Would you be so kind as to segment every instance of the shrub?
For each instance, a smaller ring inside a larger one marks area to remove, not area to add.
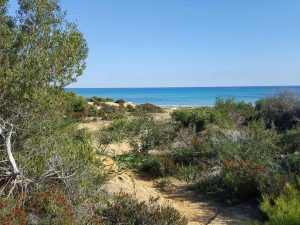
[[[124,104],[126,101],[123,99],[118,99],[114,102],[120,104]]]
[[[53,186],[48,188],[52,191],[47,190],[45,191],[40,190],[32,195],[25,203],[27,210],[29,211],[39,218],[39,224],[60,224],[62,225],[75,224],[75,214],[74,207],[70,203],[68,199],[61,193],[57,187]]]
[[[98,97],[94,96],[94,97],[87,99],[91,102],[93,102],[96,104],[94,105],[99,105],[104,102],[114,102],[114,99],[105,97]]]
[[[103,119],[104,120],[110,120],[121,119],[125,117],[126,113],[126,109],[124,107],[120,107],[112,106],[107,104],[101,103],[100,106],[101,107],[98,111],[97,115]]]
[[[161,163],[158,157],[153,156],[149,155],[146,155],[141,158],[139,163],[136,166],[139,170],[150,173],[153,176],[158,177],[163,175],[164,173],[163,169],[161,165]]]
[[[247,125],[248,122],[254,120],[256,116],[255,108],[254,108],[252,104],[241,101],[239,102],[233,100],[235,99],[217,99],[215,104],[214,119],[215,122],[219,122],[218,124],[222,126],[222,123],[230,123],[234,124],[238,126],[243,125]]]
[[[194,149],[190,148],[184,148],[182,149],[177,149],[173,154],[173,158],[174,162],[183,165],[187,165],[194,164],[194,165],[199,163],[198,158]]]
[[[291,154],[295,152],[300,151],[300,128],[295,129],[291,130],[290,130],[283,134],[282,134],[280,142],[280,146],[282,149],[282,153],[286,154],[289,153]]]
[[[76,93],[72,92],[65,92],[65,106],[67,115],[69,115],[72,117],[78,118],[82,118],[86,116],[88,109],[89,105],[87,103],[87,99],[86,99],[83,97],[76,95]]]
[[[300,176],[300,154],[299,152],[292,154],[285,155],[281,162],[282,167],[288,172],[291,172],[296,174]]]
[[[276,166],[275,157],[278,150],[277,146],[275,145],[277,138],[276,133],[261,130],[261,128],[255,127],[246,137],[237,140],[225,139],[220,145],[220,157],[222,169],[222,184],[224,189],[227,193],[227,201],[231,203],[240,200],[248,199],[252,197],[259,196],[260,192],[260,183],[265,181],[263,180],[268,178],[268,174],[273,171]]]
[[[300,101],[299,96],[291,92],[284,92],[273,96],[262,99],[256,102],[256,110],[258,110],[260,115],[266,122],[268,128],[275,126],[278,131],[282,132],[292,128],[300,124]]]
[[[204,129],[207,124],[212,122],[212,110],[211,108],[203,107],[204,108],[190,109],[185,109],[175,110],[171,115],[173,120],[180,122],[180,124],[184,127],[186,127],[193,126],[197,132],[205,130]]]
[[[267,216],[269,220],[265,223],[268,225],[296,225],[300,224],[300,194],[299,190],[289,184],[287,184],[284,190],[284,193],[272,204],[268,198],[269,197],[264,197],[263,201],[260,208],[262,209],[262,210]]]
[[[160,113],[164,112],[162,108],[158,106],[154,105],[150,103],[147,103],[139,105],[135,108],[138,110],[144,111],[150,113]]]
[[[142,145],[141,147],[141,151],[144,152],[157,147],[161,147],[165,146],[173,141],[176,136],[175,127],[173,124],[169,123],[165,123],[153,122],[151,127],[146,131],[144,135],[142,135],[141,140]]]
[[[121,141],[127,138],[131,139],[130,140],[134,137],[138,135],[143,131],[145,130],[153,124],[153,120],[152,118],[147,116],[142,116],[144,117],[139,117],[132,119],[119,119],[112,122],[110,126],[105,129],[100,131],[99,134],[99,143],[102,144],[109,144],[109,143]]]
[[[147,202],[138,202],[138,200],[131,195],[120,193],[114,196],[113,200],[103,211],[103,222],[108,225],[126,224],[145,225],[164,225],[168,224],[177,225],[187,225],[187,220],[183,217],[180,214],[177,210],[171,207],[167,206],[159,206],[152,198]]]
[[[240,131],[236,134],[226,131],[219,131],[205,138],[205,146],[203,149],[200,147],[195,148],[200,157],[204,157],[205,166],[211,167],[220,166],[219,179],[210,179],[210,177],[203,177],[201,184],[201,189],[203,190],[222,189],[227,202],[231,204],[241,200],[246,200],[254,197],[258,197],[261,192],[261,183],[263,182],[268,183],[269,174],[274,172],[278,167],[275,160],[279,150],[276,144],[278,140],[278,137],[276,132],[272,130],[264,130],[264,127],[260,124],[253,124],[248,128]],[[204,184],[211,185],[211,187],[203,188]],[[199,158],[199,164],[204,161]]]
[[[8,198],[0,197],[0,209],[1,207],[0,214],[0,224],[7,225],[13,224],[24,225],[28,223],[27,217],[25,211],[25,207],[24,207],[22,199],[15,197],[12,196]]]

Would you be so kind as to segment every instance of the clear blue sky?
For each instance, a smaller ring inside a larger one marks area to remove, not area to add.
[[[90,49],[85,73],[73,87],[136,87],[179,86],[218,86],[261,85],[300,85],[300,0],[294,0],[85,0],[61,0],[62,8],[68,11],[68,18],[76,22],[86,38]]]

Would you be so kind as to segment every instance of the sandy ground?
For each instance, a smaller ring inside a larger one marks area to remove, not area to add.
[[[131,171],[128,171],[120,175],[114,177],[103,186],[102,190],[112,195],[121,191],[127,193],[135,195],[139,201],[147,201],[150,197],[157,199],[157,203],[164,205],[169,205],[175,208],[188,219],[190,225],[200,225],[209,224],[213,225],[230,224],[245,224],[251,220],[251,217],[255,217],[255,209],[247,205],[240,205],[233,207],[226,207],[209,200],[205,196],[197,195],[192,191],[186,185],[178,183],[172,184],[171,187],[165,188],[160,188],[159,183],[143,174],[139,174]]]

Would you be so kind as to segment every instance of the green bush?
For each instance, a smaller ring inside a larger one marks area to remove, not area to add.
[[[161,113],[165,111],[160,107],[155,105],[154,105],[150,103],[144,103],[146,104],[141,104],[137,106],[136,105],[136,110],[139,110],[144,111],[150,113]]]
[[[154,123],[152,118],[146,115],[146,116],[134,118],[132,119],[122,119],[114,120],[109,127],[100,131],[98,137],[99,135],[99,144],[108,144],[114,142],[119,142],[127,138],[131,141],[133,137],[140,135],[144,130],[146,130]]]
[[[272,130],[264,130],[263,124],[252,124],[246,129],[234,132],[210,129],[207,131],[212,132],[216,132],[209,135],[204,139],[200,136],[200,140],[205,141],[194,144],[194,154],[197,152],[199,158],[197,158],[199,167],[202,163],[208,172],[210,167],[211,168],[216,166],[221,168],[218,177],[212,176],[205,176],[201,182],[201,189],[203,190],[222,189],[227,202],[231,204],[235,203],[235,202],[259,196],[262,191],[261,186],[262,182],[268,183],[269,174],[277,170],[279,166],[276,163],[276,157],[278,154],[279,150],[276,144],[279,138],[276,132]],[[211,185],[211,187],[204,188],[203,184]],[[207,173],[204,169],[203,173]]]
[[[87,113],[89,106],[87,103],[87,99],[86,99],[83,97],[77,95],[76,93],[72,92],[65,92],[65,102],[66,114],[76,118],[84,117],[88,114]]]
[[[289,153],[291,154],[295,152],[300,151],[300,128],[298,128],[296,129],[290,130],[282,134],[280,142],[280,146],[282,150],[282,153],[285,154]]]
[[[123,99],[118,99],[114,102],[120,104],[124,104],[126,101]]]
[[[248,122],[252,121],[256,118],[256,114],[255,109],[252,104],[241,101],[240,102],[236,101],[233,100],[235,99],[217,99],[214,108],[215,109],[214,114],[214,122],[221,126],[224,126],[224,123],[231,124],[229,123],[236,125],[236,126],[247,125]]]
[[[141,151],[145,152],[151,149],[159,147],[160,148],[169,144],[173,141],[176,136],[175,127],[173,124],[169,123],[153,122],[151,127],[149,127],[149,128],[141,138],[141,144],[142,142]]]
[[[296,225],[300,224],[300,192],[294,187],[289,184],[287,184],[284,190],[284,193],[273,203],[272,204],[268,198],[269,197],[264,197],[263,201],[260,208],[267,215],[268,219],[269,220],[265,223],[268,225]]]
[[[142,157],[139,162],[136,166],[140,171],[148,172],[149,173],[153,176],[158,177],[163,175],[164,173],[161,163],[158,157],[153,156],[149,155],[146,155]]]
[[[183,217],[180,214],[177,210],[171,207],[167,206],[161,206],[156,203],[153,199],[150,199],[149,202],[140,202],[131,195],[121,193],[114,196],[113,200],[102,212],[104,224],[111,225],[125,224],[144,225],[187,225],[187,220]]]
[[[187,165],[194,164],[194,165],[199,163],[197,155],[193,148],[184,148],[182,149],[176,149],[176,150],[173,154],[173,158],[174,162],[183,165]]]
[[[256,109],[259,113],[260,117],[262,117],[266,122],[268,128],[275,126],[278,131],[282,132],[295,127],[300,124],[300,101],[299,97],[295,93],[289,92],[284,92],[273,96],[262,99],[256,102]]]
[[[285,171],[293,173],[300,176],[300,153],[298,152],[293,154],[288,154],[284,156],[285,157],[281,160],[281,164],[285,170]]]
[[[112,120],[121,119],[125,117],[126,115],[126,109],[123,107],[119,107],[113,106],[103,103],[101,103],[100,106],[101,107],[96,114],[104,120]]]
[[[106,102],[114,102],[114,99],[110,98],[102,97],[98,97],[94,96],[94,97],[87,99],[91,102],[94,102],[96,106],[97,104],[99,107],[101,103]]]
[[[185,109],[175,110],[171,115],[173,120],[180,122],[181,125],[186,128],[187,127],[192,126],[197,132],[202,131],[204,130],[206,125],[209,123],[211,123],[213,118],[212,109],[207,107],[201,107],[203,108],[191,109]]]

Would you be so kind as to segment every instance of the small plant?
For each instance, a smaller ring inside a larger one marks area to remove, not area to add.
[[[187,109],[175,110],[171,115],[173,119],[174,120],[181,123],[180,124],[185,128],[190,126],[194,127],[195,131],[199,132],[204,130],[207,124],[212,122],[212,109],[207,107],[202,107],[204,108],[191,109]]]
[[[154,105],[150,103],[147,103],[139,105],[135,108],[137,108],[137,110],[146,111],[144,112],[153,113],[160,113],[164,112],[163,109],[158,106]]]
[[[106,102],[114,102],[114,99],[110,98],[102,97],[97,97],[95,96],[87,100],[91,101],[89,102],[94,102],[95,105],[99,105],[99,107],[101,103]]]
[[[296,225],[300,224],[300,192],[294,187],[289,184],[287,184],[282,195],[273,203],[271,203],[269,199],[265,196],[262,203],[260,208],[261,208],[263,212],[267,215],[268,219],[269,220],[265,223],[268,225]]]
[[[115,195],[112,202],[108,204],[106,208],[102,212],[104,224],[111,225],[123,224],[146,225],[186,225],[187,221],[177,210],[171,207],[167,206],[161,206],[156,203],[154,199],[151,199],[147,202],[140,202],[131,195],[123,193],[118,193],[120,194]]]
[[[298,95],[292,92],[283,92],[278,94],[262,99],[256,102],[256,109],[259,113],[259,114],[266,122],[267,127],[270,128],[274,126],[280,132],[282,132],[294,128],[300,124],[300,99]]]
[[[142,135],[141,140],[142,144],[141,149],[142,152],[146,152],[151,149],[159,147],[160,148],[169,144],[173,141],[176,136],[175,128],[173,124],[169,123],[163,123],[153,122],[151,127]]]
[[[189,165],[185,166],[182,166],[178,168],[178,174],[177,172],[175,176],[180,180],[182,180],[188,183],[194,182],[199,174],[199,166],[195,165]]]
[[[120,104],[124,104],[126,101],[123,99],[118,99],[114,102]]]

